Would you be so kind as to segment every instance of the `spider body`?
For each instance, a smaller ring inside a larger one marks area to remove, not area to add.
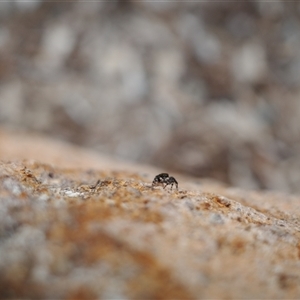
[[[178,191],[178,183],[174,177],[168,175],[170,174],[166,173],[162,173],[155,176],[155,177],[152,183],[152,187],[159,185],[162,185],[164,189],[165,188],[169,185],[171,185],[171,189],[173,188],[173,184],[174,186],[175,184]]]
[[[169,178],[169,174],[167,173],[160,173],[162,174],[158,174],[157,177],[156,175],[152,183],[152,186],[160,185],[164,185],[162,184],[166,183],[167,178]]]
[[[172,177],[168,177],[166,180],[164,188],[169,185],[171,185],[171,189],[172,191],[173,185],[176,185],[176,189],[178,190],[178,183],[177,181],[174,177],[170,176]]]

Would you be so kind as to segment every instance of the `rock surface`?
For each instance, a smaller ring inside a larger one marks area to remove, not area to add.
[[[299,196],[242,190],[225,186],[209,180],[201,180],[175,175],[179,183],[179,190],[151,186],[152,178],[161,171],[145,166],[120,164],[71,146],[36,137],[16,138],[11,134],[1,133],[0,156],[12,160],[0,162],[0,295],[6,298],[127,299],[248,298],[300,298],[300,247]],[[13,146],[15,152],[9,150],[9,145]],[[24,151],[24,144],[31,146]],[[31,159],[36,155],[39,161]],[[22,158],[30,158],[30,160],[18,160]]]

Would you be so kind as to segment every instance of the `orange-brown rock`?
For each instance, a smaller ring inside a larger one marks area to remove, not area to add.
[[[228,187],[206,180],[201,181],[177,175],[179,190],[151,186],[152,178],[162,170],[105,159],[87,151],[45,139],[28,136],[9,134],[3,132],[0,136],[0,155],[3,160],[0,164],[0,295],[4,298],[118,299],[123,298],[143,299],[232,298],[300,298],[300,221],[299,196],[286,195],[267,192],[247,191]]]

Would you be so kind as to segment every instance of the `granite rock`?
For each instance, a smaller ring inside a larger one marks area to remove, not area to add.
[[[267,192],[249,191],[226,186],[208,179],[200,180],[173,173],[179,183],[179,190],[151,186],[154,175],[164,171],[147,166],[117,162],[76,147],[40,137],[15,135],[2,132],[0,148],[1,161],[0,171],[0,295],[5,298],[124,299],[144,299],[255,298],[276,299],[300,297],[299,276],[300,260],[300,221],[299,196]]]

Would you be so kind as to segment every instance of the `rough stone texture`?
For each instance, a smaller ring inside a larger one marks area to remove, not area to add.
[[[105,158],[60,143],[28,136],[22,140],[20,136],[11,135],[6,144],[3,132],[0,147],[0,157],[10,156],[11,161],[1,161],[0,167],[0,293],[3,298],[94,299],[140,299],[237,298],[266,299],[299,298],[300,238],[300,197],[268,192],[249,191],[228,187],[209,180],[200,180],[173,174],[179,180],[179,190],[158,187],[150,188],[153,177],[161,171],[147,166],[125,164],[118,169],[119,162],[105,162]],[[65,162],[65,157],[73,158],[80,154],[81,166],[69,161]],[[55,156],[59,145],[60,160]],[[32,159],[23,161],[16,159],[25,157]],[[37,152],[39,161],[32,160]],[[9,145],[13,145],[13,152],[9,153]],[[25,143],[29,146],[24,154]]]

